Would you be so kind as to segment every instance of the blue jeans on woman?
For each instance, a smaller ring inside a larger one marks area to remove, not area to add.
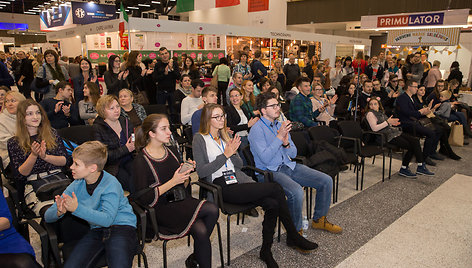
[[[280,166],[277,171],[272,171],[274,181],[280,184],[284,190],[287,197],[287,202],[290,214],[297,230],[302,229],[302,213],[304,193],[303,187],[310,187],[316,189],[316,195],[313,219],[317,220],[321,217],[327,215],[331,203],[332,183],[332,178],[327,174],[297,163],[294,170],[285,165]]]
[[[133,258],[136,252],[137,244],[136,230],[134,227],[125,225],[114,225],[107,228],[99,228],[91,229],[78,243],[64,265],[65,268],[74,267],[80,268],[85,267],[94,267],[100,259],[105,255],[108,267],[113,268],[117,267],[128,268],[132,267]]]

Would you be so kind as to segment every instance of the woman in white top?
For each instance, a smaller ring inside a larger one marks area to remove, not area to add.
[[[313,86],[313,98],[311,98],[312,103],[313,107],[313,111],[319,110],[320,114],[316,118],[317,121],[324,121],[328,126],[331,121],[336,120],[334,117],[335,104],[338,98],[335,94],[331,99],[323,98],[323,88],[320,83]]]
[[[276,183],[256,183],[249,177],[241,171],[242,161],[237,152],[240,145],[240,138],[237,134],[234,138],[230,138],[226,126],[226,118],[222,105],[208,104],[203,108],[199,133],[194,136],[192,145],[194,149],[193,154],[198,175],[215,184],[221,186],[223,200],[228,203],[239,204],[255,204],[265,209],[262,234],[263,240],[260,252],[260,258],[266,263],[267,267],[274,268],[278,266],[272,254],[271,249],[276,222],[278,216],[287,231],[287,245],[296,248],[305,252],[317,248],[316,244],[305,239],[296,230],[289,214],[284,192],[280,185]]]
[[[342,63],[340,59],[337,59],[335,62],[335,68],[331,68],[329,78],[330,76],[331,82],[331,87],[332,87],[336,89],[339,85],[339,83],[344,75],[343,74]]]

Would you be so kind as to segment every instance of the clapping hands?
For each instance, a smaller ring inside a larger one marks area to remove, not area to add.
[[[227,142],[226,147],[225,145],[224,155],[227,157],[225,158],[230,158],[232,155],[236,153],[241,143],[241,139],[239,135],[236,135],[234,138]]]
[[[62,196],[57,195],[55,196],[55,200],[57,207],[57,216],[61,216],[67,212],[67,211],[72,212],[73,212],[77,209],[78,205],[78,200],[75,194],[75,192],[72,192],[72,197],[67,195],[63,193]]]

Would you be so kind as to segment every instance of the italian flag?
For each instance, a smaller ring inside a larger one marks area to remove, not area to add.
[[[176,12],[185,12],[197,10],[208,9],[213,8],[226,7],[238,5],[240,4],[240,0],[177,0],[177,3]]]
[[[120,15],[119,32],[119,36],[122,37],[125,31],[125,22],[127,25],[129,18],[128,20],[128,16],[125,10],[122,2],[121,1],[120,8]]]

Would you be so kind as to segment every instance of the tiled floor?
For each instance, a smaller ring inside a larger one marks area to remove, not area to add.
[[[337,268],[366,267],[472,267],[472,213],[472,177],[457,174],[450,179],[374,238],[337,266]]]

